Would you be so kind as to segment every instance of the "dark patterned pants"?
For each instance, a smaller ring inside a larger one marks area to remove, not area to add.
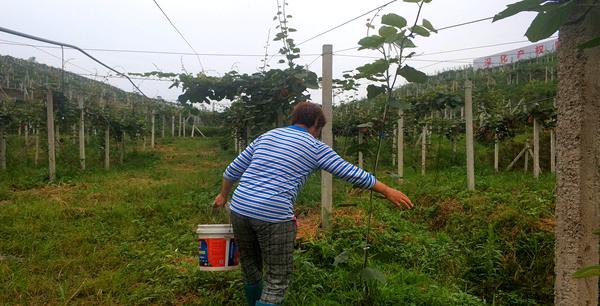
[[[231,217],[235,239],[240,251],[240,260],[245,284],[255,284],[263,279],[263,262],[266,267],[266,273],[261,298],[262,302],[273,304],[282,304],[285,293],[291,280],[293,268],[293,249],[296,232],[296,221],[289,221],[278,223],[266,222],[243,216],[232,212]]]

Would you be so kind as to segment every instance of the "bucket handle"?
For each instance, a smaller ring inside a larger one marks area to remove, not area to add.
[[[232,224],[231,219],[231,211],[230,207],[231,201],[227,201],[226,206],[225,204],[225,209],[227,214],[227,218],[228,224]]]

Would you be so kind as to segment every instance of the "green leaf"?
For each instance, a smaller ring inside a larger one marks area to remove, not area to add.
[[[506,6],[508,7],[503,11],[495,15],[492,21],[493,22],[512,16],[521,12],[528,11],[541,11],[541,4],[547,0],[523,0]]]
[[[397,33],[397,29],[393,27],[387,26],[381,26],[379,30],[379,35],[383,37],[387,41],[389,42],[390,40],[395,38]]]
[[[426,20],[428,19],[423,19],[422,24],[425,28],[432,32],[437,33],[437,31],[433,26],[430,21]]]
[[[572,0],[559,6],[554,6],[550,9],[546,11],[538,13],[538,14],[532,22],[525,35],[532,43],[549,37],[557,31],[558,31],[559,27],[566,22],[575,7],[575,1]]]
[[[401,102],[398,104],[398,108],[401,110],[405,111],[410,110],[414,108],[413,105],[407,102]]]
[[[409,38],[405,38],[402,43],[402,48],[416,48],[416,46]]]
[[[431,35],[430,34],[428,30],[423,27],[416,25],[411,28],[412,32],[421,36],[427,37]]]
[[[358,43],[360,46],[357,50],[368,49],[377,49],[382,46],[385,41],[386,40],[382,37],[377,35],[373,35],[371,36],[365,37],[361,39]]]
[[[600,276],[600,265],[596,265],[587,267],[584,268],[579,270],[572,275],[576,278],[583,278],[596,276]]]
[[[370,76],[383,73],[384,72],[389,68],[389,63],[383,59],[379,59],[372,63],[366,64],[357,68],[356,69],[364,76]]]
[[[600,46],[600,37],[597,37],[579,45],[578,46],[579,49],[584,49],[591,48],[595,47]]]
[[[394,97],[390,99],[387,104],[391,107],[396,107],[401,110],[405,110],[403,111],[409,110],[413,108],[412,104],[411,104],[396,97]]]
[[[407,23],[406,19],[398,15],[393,13],[389,13],[382,16],[381,23],[386,25],[393,26],[398,28],[402,28],[406,26],[408,24]]]
[[[384,86],[380,86],[372,85],[372,84],[367,86],[367,98],[370,99],[374,98],[382,94],[386,91]]]
[[[336,256],[334,260],[333,266],[337,266],[342,263],[346,263],[348,261],[349,257],[349,252],[346,250],[344,250],[344,251]]]
[[[378,281],[385,284],[386,280],[385,275],[380,271],[374,268],[368,267],[366,267],[360,271],[360,275],[364,280],[369,281]]]
[[[422,83],[426,81],[428,77],[427,76],[426,74],[422,72],[417,70],[411,66],[405,65],[400,69],[398,70],[398,74],[405,78],[408,82]]]

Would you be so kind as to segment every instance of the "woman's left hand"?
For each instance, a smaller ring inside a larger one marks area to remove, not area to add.
[[[213,208],[224,207],[226,207],[225,206],[227,202],[227,197],[222,195],[223,194],[218,194],[215,199],[213,204]]]

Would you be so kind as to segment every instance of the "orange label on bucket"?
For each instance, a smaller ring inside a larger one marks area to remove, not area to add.
[[[215,238],[213,239],[200,239],[199,254],[199,261],[201,266],[216,267],[224,267],[226,262],[227,252],[226,245],[227,247],[227,240],[222,238]]]

